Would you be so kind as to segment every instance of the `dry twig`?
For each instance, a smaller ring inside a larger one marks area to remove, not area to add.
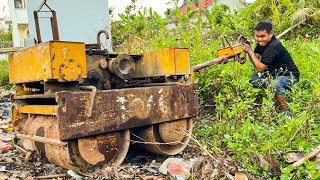
[[[303,164],[305,160],[309,160],[315,156],[320,152],[320,145],[317,147],[303,158],[294,163],[292,166],[296,167],[301,165]]]

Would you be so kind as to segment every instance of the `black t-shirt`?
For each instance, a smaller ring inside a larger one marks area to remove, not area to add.
[[[261,55],[261,63],[265,64],[268,68],[264,71],[269,71],[269,72],[273,77],[280,76],[287,76],[294,75],[298,80],[299,78],[299,71],[291,56],[287,50],[282,44],[282,43],[273,36],[270,42],[265,46],[260,46],[258,43],[254,51],[254,52]]]

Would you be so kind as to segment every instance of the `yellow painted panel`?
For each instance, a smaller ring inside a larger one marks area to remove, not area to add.
[[[80,64],[81,74],[81,78],[86,78],[87,73],[86,68],[86,60],[85,45],[84,43],[66,42],[53,42],[55,41],[51,42],[51,54],[53,73],[53,77],[59,81],[59,82],[63,82],[67,80],[60,76],[60,66],[63,61],[72,59],[77,63],[75,64]],[[78,78],[77,73],[70,73],[68,79],[78,80]],[[73,77],[69,77],[73,75],[75,76]]]
[[[152,52],[144,53],[142,59],[137,61],[136,64],[136,69],[135,73],[134,78],[147,77],[166,76],[171,75],[186,74],[190,73],[185,69],[189,69],[189,58],[182,58],[188,54],[188,53],[186,49],[172,48],[167,48],[169,49],[165,49],[157,51]],[[179,59],[176,63],[176,55]],[[178,64],[179,67],[177,72],[176,68]],[[187,64],[182,64],[185,63]]]
[[[9,56],[9,82],[12,84],[27,82],[31,82],[38,81],[45,79],[51,79],[52,77],[49,47],[49,43],[43,43],[36,46],[18,51],[10,55]]]
[[[190,72],[190,67],[189,50],[187,49],[175,49],[175,56],[176,72],[177,75],[182,75],[189,74]]]
[[[222,57],[226,55],[231,56],[235,56],[233,55],[238,54],[242,52],[243,52],[242,46],[240,45],[234,45],[236,46],[232,46],[234,47],[232,48],[229,47],[217,50],[217,55],[218,57]]]
[[[18,121],[22,119],[20,115],[16,106],[12,106],[12,114],[11,112],[12,118],[12,124],[16,124]]]
[[[42,43],[30,48],[24,49],[16,52],[9,56],[9,82],[13,84],[32,82],[42,81],[46,81],[50,79],[55,79],[61,82],[67,81],[61,77],[60,72],[60,66],[62,61],[72,59],[80,64],[81,72],[81,77],[84,78],[86,77],[86,62],[85,45],[84,43],[66,42],[57,42],[49,41],[51,42]],[[75,78],[78,79],[79,77]]]
[[[19,106],[19,110],[18,108],[19,113],[38,114],[47,115],[57,115],[57,111],[58,107],[57,105],[26,105],[24,106]]]

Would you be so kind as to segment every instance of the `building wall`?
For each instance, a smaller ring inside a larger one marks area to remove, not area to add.
[[[16,47],[20,47],[21,45],[21,41],[23,42],[24,35],[20,35],[25,31],[21,26],[25,27],[28,23],[27,18],[27,12],[25,8],[25,0],[0,0],[2,4],[1,14],[0,19],[2,22],[2,24],[5,23],[4,28],[6,28],[8,31],[10,27],[12,31],[12,36],[13,46]]]
[[[60,40],[63,41],[67,41],[84,42],[89,44],[96,43],[96,35],[99,30],[103,29],[107,29],[111,38],[111,33],[109,13],[108,8],[108,0],[47,0],[47,4],[57,13],[57,17]],[[34,22],[33,11],[37,9],[42,1],[36,0],[27,0],[27,6],[30,38],[27,43],[33,42],[33,39],[37,39]],[[52,33],[51,28],[50,19],[46,18],[39,18],[40,27],[41,35],[42,42],[52,40]],[[104,48],[111,49],[111,40],[105,41],[104,35],[102,35],[101,39]],[[40,17],[50,17],[52,13],[38,13]],[[48,10],[44,5],[43,10]]]
[[[8,25],[5,24],[4,17],[10,14],[9,9],[9,0],[0,0],[0,28],[3,28],[7,30],[8,29]]]

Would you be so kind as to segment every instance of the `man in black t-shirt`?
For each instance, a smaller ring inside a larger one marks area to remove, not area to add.
[[[257,45],[253,52],[249,44],[244,44],[244,50],[249,54],[251,61],[256,68],[259,72],[252,75],[251,83],[255,87],[266,87],[266,83],[271,83],[270,80],[274,82],[276,91],[275,96],[279,104],[279,109],[283,112],[286,117],[291,118],[289,112],[287,111],[285,90],[291,89],[290,88],[291,83],[295,83],[299,81],[299,71],[291,56],[287,50],[282,44],[281,42],[277,40],[272,31],[272,24],[268,21],[260,21],[255,28],[255,38],[257,42]]]

